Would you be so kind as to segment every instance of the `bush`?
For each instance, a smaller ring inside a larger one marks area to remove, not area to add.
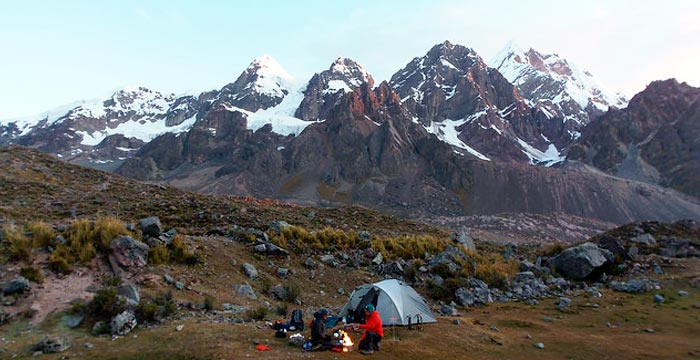
[[[376,237],[372,242],[372,247],[382,253],[385,258],[394,260],[398,258],[409,259],[420,259],[424,257],[425,253],[432,254],[436,254],[444,251],[447,242],[446,240],[437,238],[431,235],[420,234],[418,235],[411,235],[396,237]]]
[[[31,267],[24,267],[20,269],[20,275],[27,279],[27,280],[32,281],[38,283],[43,283],[44,279],[44,275],[42,271],[36,268],[29,266]]]
[[[67,274],[71,272],[71,267],[70,263],[71,256],[67,247],[62,245],[60,245],[49,257],[49,269],[57,273],[63,274]]]
[[[268,309],[264,306],[262,306],[257,308],[249,310],[247,313],[247,317],[252,320],[255,320],[260,321],[265,319],[266,318]]]
[[[184,240],[184,236],[177,234],[173,239],[171,246],[171,251],[170,258],[173,262],[189,265],[197,265],[203,263],[202,257],[198,254],[187,249]]]
[[[53,228],[47,224],[42,222],[30,222],[25,227],[27,233],[31,234],[33,248],[45,248],[49,246],[53,240],[57,235]]]
[[[122,221],[114,217],[104,217],[96,219],[91,234],[92,241],[96,244],[98,249],[105,252],[109,251],[111,241],[116,237],[120,235],[132,235],[126,228],[126,224]]]
[[[275,314],[276,314],[282,317],[287,317],[289,313],[288,305],[285,303],[283,303],[275,307]]]
[[[483,281],[489,285],[489,287],[502,287],[506,285],[508,279],[512,277],[519,270],[519,265],[517,261],[512,259],[508,260],[504,260],[500,255],[493,254],[485,258],[481,258],[476,265],[474,277]]]
[[[118,276],[112,276],[106,275],[101,277],[101,282],[104,287],[117,287],[123,284],[123,279]]]
[[[32,240],[28,237],[22,232],[16,229],[11,229],[6,231],[6,235],[9,245],[9,250],[10,256],[14,259],[19,260],[30,261],[32,254]]]
[[[136,309],[136,313],[137,319],[141,322],[155,322],[173,315],[177,312],[177,306],[173,298],[172,291],[167,291],[169,292],[161,293],[153,299],[145,298],[142,299]]]
[[[126,303],[118,295],[116,287],[106,287],[98,290],[88,306],[89,315],[98,319],[109,320],[126,309]]]
[[[165,245],[158,245],[153,247],[149,250],[148,259],[148,263],[154,265],[167,264],[170,260],[170,253]]]
[[[216,303],[216,301],[214,297],[208,295],[208,296],[205,297],[203,305],[204,310],[208,312],[214,310]]]
[[[559,243],[555,243],[550,245],[544,249],[543,250],[541,255],[544,256],[554,256],[564,251],[564,246]]]
[[[283,300],[291,303],[296,301],[297,299],[301,294],[301,287],[298,283],[294,282],[289,282],[283,286],[285,290],[285,299],[283,299]]]

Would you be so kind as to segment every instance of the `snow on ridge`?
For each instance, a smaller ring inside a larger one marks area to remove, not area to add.
[[[46,120],[45,126],[50,126],[76,108],[82,106],[91,106],[96,103],[100,103],[102,100],[94,99],[87,100],[82,100],[64,105],[55,108],[38,114],[8,119],[0,120],[0,126],[7,126],[13,123],[20,131],[19,136],[25,135],[42,122]]]
[[[349,58],[338,57],[331,66],[330,71],[333,73],[345,76],[349,79],[351,87],[358,87],[362,85],[362,83],[368,83],[374,80],[363,66]],[[356,77],[355,73],[359,73],[360,77]]]
[[[81,142],[82,145],[93,146],[97,145],[110,135],[121,134],[128,138],[135,138],[145,142],[148,142],[165,133],[173,133],[178,134],[189,130],[196,123],[196,113],[195,115],[176,126],[166,126],[165,121],[157,121],[153,122],[134,120],[127,121],[118,125],[114,128],[108,128],[90,133],[83,131],[76,131],[77,134],[81,135],[83,139]]]
[[[457,120],[451,120],[447,119],[440,122],[431,122],[429,126],[424,126],[427,132],[436,135],[440,140],[460,149],[465,150],[472,155],[483,161],[491,161],[491,159],[469,146],[458,138],[459,133],[457,130],[458,127],[469,121],[467,119]]]
[[[265,54],[253,60],[245,71],[255,75],[254,81],[247,87],[253,87],[256,92],[273,97],[284,97],[294,85],[294,78],[270,55]]]
[[[549,167],[557,163],[559,163],[565,160],[565,156],[561,155],[561,154],[554,144],[550,143],[547,150],[543,152],[533,147],[529,144],[520,138],[516,138],[516,140],[521,147],[523,153],[530,159],[530,164],[534,165],[539,164]]]

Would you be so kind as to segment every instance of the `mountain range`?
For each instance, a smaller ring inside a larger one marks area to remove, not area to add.
[[[386,81],[377,85],[369,72],[352,59],[340,58],[305,82],[296,81],[269,55],[254,60],[235,81],[215,90],[192,96],[166,95],[141,87],[120,90],[106,100],[86,102],[31,118],[0,121],[0,143],[34,147],[68,161],[98,167],[141,180],[164,182],[183,188],[208,193],[268,197],[322,205],[355,203],[411,217],[430,215],[454,216],[508,212],[546,213],[556,211],[615,222],[646,219],[665,220],[700,217],[698,181],[698,122],[699,90],[672,80],[656,82],[630,100],[606,90],[587,71],[554,54],[546,54],[509,44],[488,64],[472,49],[446,41],[431,48],[424,56],[416,57]]]

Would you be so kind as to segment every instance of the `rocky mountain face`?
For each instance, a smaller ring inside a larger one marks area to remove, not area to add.
[[[536,116],[539,122],[543,123],[544,132],[560,149],[568,145],[580,135],[580,130],[593,119],[611,109],[619,109],[626,106],[627,101],[621,94],[610,92],[587,71],[556,54],[543,54],[531,48],[524,50],[511,42],[490,61],[489,66],[495,68],[511,83],[515,86],[530,106],[536,110]]]
[[[415,59],[386,82],[376,85],[370,74],[352,59],[340,58],[305,83],[296,82],[271,56],[257,58],[233,83],[198,96],[164,96],[146,89],[119,93],[95,108],[82,105],[24,128],[21,122],[4,122],[0,132],[7,141],[36,147],[71,160],[113,161],[112,170],[132,178],[168,183],[178,187],[208,193],[274,198],[316,205],[358,204],[409,217],[459,216],[513,212],[544,213],[559,212],[619,223],[639,219],[671,220],[700,217],[698,201],[654,184],[624,181],[601,172],[552,169],[531,164],[551,165],[562,161],[561,146],[569,141],[561,137],[563,120],[558,117],[547,118],[542,107],[533,106],[498,70],[489,67],[472,49],[446,42],[433,47],[426,55]]]
[[[653,82],[643,91],[631,99],[627,108],[606,113],[594,121],[583,130],[581,137],[571,148],[568,156],[569,160],[588,164],[619,177],[670,187],[695,196],[700,196],[700,127],[700,89],[672,80]]]

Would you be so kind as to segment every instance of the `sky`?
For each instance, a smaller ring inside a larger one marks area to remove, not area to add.
[[[475,49],[487,62],[510,41],[543,52],[555,53],[587,69],[607,87],[631,97],[652,81],[674,77],[695,86],[700,86],[700,1],[670,0],[661,1],[593,0],[581,1],[515,0],[511,1],[387,0],[320,1],[152,0],[130,1],[24,0],[0,2],[0,120],[35,114],[78,100],[107,97],[121,87],[139,85],[166,93],[193,94],[220,88],[236,79],[254,58],[267,54],[275,58],[292,76],[303,81],[328,68],[336,57],[349,57],[363,65],[378,81],[387,80],[415,57],[422,56],[435,44],[448,41]]]

